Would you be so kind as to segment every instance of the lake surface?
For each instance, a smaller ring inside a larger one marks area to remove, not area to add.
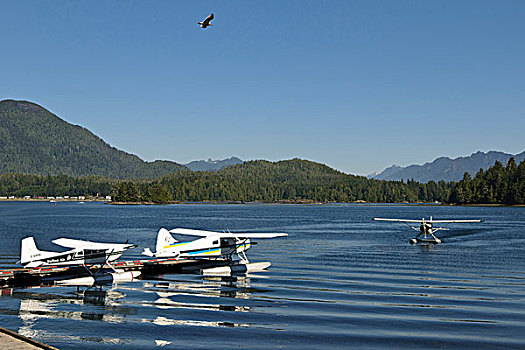
[[[286,348],[295,349],[366,349],[447,348],[516,349],[525,347],[525,208],[503,207],[461,207],[394,205],[210,205],[114,206],[97,203],[80,203],[4,202],[0,204],[0,265],[4,268],[15,266],[19,256],[21,238],[32,235],[40,249],[62,250],[49,241],[63,237],[109,242],[129,241],[140,246],[125,254],[122,259],[138,259],[144,247],[154,248],[158,229],[181,227],[221,231],[288,232],[290,237],[260,241],[247,253],[251,261],[272,261],[268,271],[250,276],[209,278],[198,275],[167,274],[150,279],[104,287],[102,291],[94,288],[54,287],[3,290],[0,299],[0,326],[62,349],[232,349],[237,348],[260,349]],[[372,217],[419,218],[432,216],[436,219],[483,218],[483,223],[449,225],[450,231],[438,231],[443,244],[433,246],[411,245],[407,242],[417,233],[401,223],[372,222]]]

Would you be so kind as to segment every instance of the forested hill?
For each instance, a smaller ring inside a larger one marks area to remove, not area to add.
[[[24,101],[5,100],[0,102],[0,173],[9,173],[7,172],[47,175],[63,174],[73,176],[100,175],[118,179],[130,178],[143,179],[158,177],[186,168],[174,162],[166,161],[145,162],[137,156],[119,150],[111,146],[85,128],[68,123],[37,104]]]
[[[220,171],[210,173],[183,171],[160,178],[159,183],[174,200],[185,201],[287,201],[298,202],[305,201],[328,202],[352,202],[360,200],[372,202],[399,202],[434,201],[446,198],[448,185],[443,182],[437,184],[433,182],[423,185],[411,181],[407,183],[388,181],[373,180],[360,176],[348,175],[321,164],[299,159],[294,159],[285,161],[273,162],[260,160],[247,162],[226,168]]]
[[[188,201],[247,202],[256,201],[302,203],[323,202],[353,202],[357,201],[378,202],[425,202],[442,201],[446,199],[451,185],[443,182],[422,184],[412,181],[406,183],[368,179],[364,177],[344,174],[325,165],[304,160],[293,159],[279,162],[257,161],[250,161],[214,172],[195,172],[184,170],[153,180],[121,180],[92,176],[76,178],[64,175],[54,176],[44,176],[21,174],[0,174],[0,196],[34,197],[43,196],[103,196],[111,195],[116,202],[149,202],[164,203],[172,201]]]

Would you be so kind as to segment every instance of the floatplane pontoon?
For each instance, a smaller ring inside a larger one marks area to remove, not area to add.
[[[439,238],[434,235],[437,231],[442,230],[448,230],[447,226],[451,223],[479,223],[483,221],[479,219],[457,220],[433,220],[431,215],[430,220],[425,220],[423,217],[421,220],[403,219],[375,218],[372,220],[379,221],[401,222],[406,224],[413,229],[419,232],[417,236],[409,241],[411,244],[422,243],[438,244],[443,242]],[[448,224],[444,227],[433,227],[433,224]],[[418,223],[420,227],[411,225],[411,223]],[[423,234],[423,238],[419,237]]]
[[[283,233],[245,233],[217,232],[180,228],[169,230],[162,228],[158,231],[156,246],[156,252],[153,252],[147,247],[142,254],[152,257],[163,258],[176,258],[180,259],[189,258],[206,259],[210,260],[225,259],[226,266],[215,267],[201,270],[205,275],[239,273],[261,271],[268,268],[272,263],[266,262],[250,263],[245,253],[252,245],[251,239],[267,239],[286,236],[289,234]],[[197,237],[196,239],[185,241],[177,241],[171,234]]]

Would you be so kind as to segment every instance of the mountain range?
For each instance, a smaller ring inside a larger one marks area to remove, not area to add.
[[[478,151],[467,157],[460,157],[453,159],[446,157],[440,157],[431,162],[420,165],[412,165],[404,167],[393,165],[380,172],[369,175],[368,177],[380,180],[408,180],[412,179],[422,183],[428,182],[432,180],[436,182],[442,180],[447,181],[458,181],[462,179],[466,171],[473,177],[480,169],[486,170],[497,161],[505,165],[512,156],[518,164],[525,159],[525,151],[521,153],[514,155],[507,153],[495,151],[490,151],[486,153]]]
[[[241,159],[234,157],[223,160],[194,161],[183,165],[172,161],[157,160],[152,162],[145,161],[135,155],[116,149],[88,130],[80,126],[70,124],[37,104],[26,101],[5,100],[0,102],[0,173],[21,173],[43,175],[62,175],[77,176],[99,175],[116,179],[152,179],[183,170],[202,171],[218,171],[224,168],[244,163]],[[431,180],[457,181],[462,179],[465,172],[469,172],[473,177],[481,168],[485,170],[497,161],[504,164],[513,156],[517,164],[525,159],[525,152],[514,155],[501,152],[491,151],[486,153],[480,152],[473,153],[471,156],[452,159],[445,157],[438,158],[432,162],[421,165],[412,165],[405,167],[395,165],[368,177],[380,180],[404,180],[413,179],[419,182],[425,183]]]

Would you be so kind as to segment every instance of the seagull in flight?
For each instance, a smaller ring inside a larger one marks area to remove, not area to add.
[[[197,25],[198,23],[201,27],[202,28],[206,28],[208,26],[213,26],[212,22],[210,21],[214,19],[214,14],[212,13],[202,22],[198,22]]]

